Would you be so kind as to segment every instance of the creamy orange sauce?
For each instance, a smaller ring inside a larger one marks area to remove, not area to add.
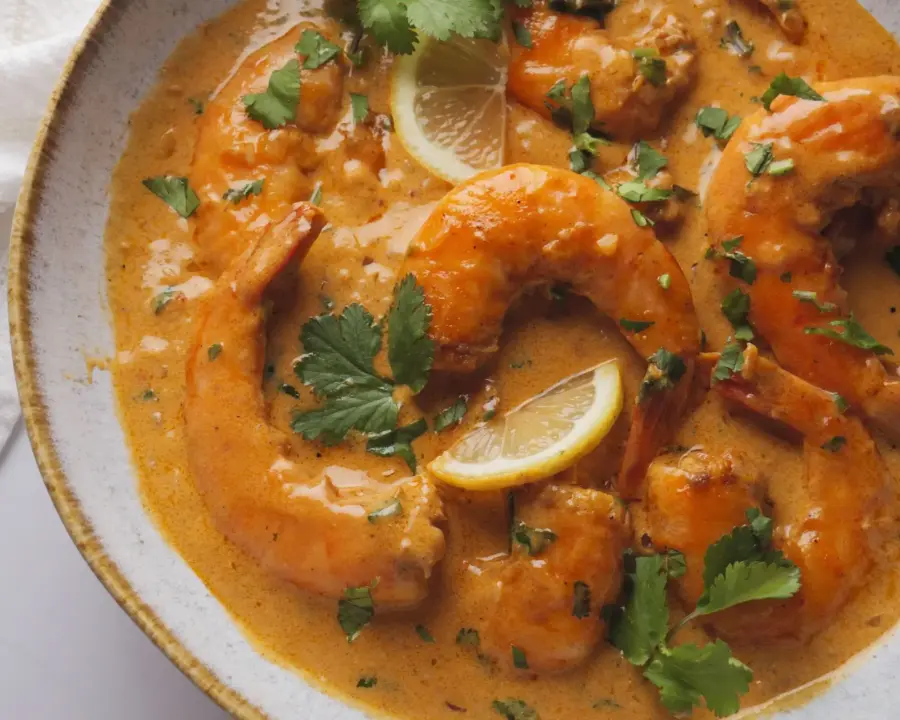
[[[205,98],[219,89],[245,55],[306,19],[322,19],[318,6],[248,0],[184,41],[162,69],[159,82],[133,116],[128,146],[113,178],[110,221],[106,232],[108,287],[117,347],[114,374],[123,424],[131,444],[146,507],[166,537],[266,655],[355,702],[403,718],[445,717],[490,718],[493,699],[518,696],[536,707],[544,719],[668,717],[653,688],[613,647],[601,644],[590,663],[558,677],[512,678],[479,662],[472,650],[454,643],[460,627],[477,627],[482,610],[466,592],[470,563],[506,550],[504,495],[445,492],[448,550],[427,603],[417,612],[378,618],[350,645],[336,621],[335,601],[312,597],[272,578],[216,532],[189,475],[183,427],[184,363],[194,338],[197,301],[216,279],[210,263],[192,244],[195,220],[181,220],[141,186],[141,179],[161,174],[188,175],[195,149],[197,116],[188,98]],[[278,286],[268,324],[268,355],[274,371],[264,384],[272,422],[287,430],[292,410],[315,404],[291,369],[300,352],[299,327],[329,299],[339,308],[360,301],[377,317],[387,310],[407,242],[450,186],[422,169],[389,133],[384,136],[385,168],[373,176],[360,170],[343,135],[324,133],[329,158],[304,172],[305,188],[323,184],[322,207],[330,224],[301,266],[297,284]],[[769,16],[726,0],[667,0],[688,23],[697,43],[698,78],[691,91],[670,105],[672,117],[646,139],[664,150],[676,183],[695,190],[704,187],[704,166],[717,151],[693,124],[697,109],[713,103],[745,117],[759,107],[753,102],[779,71],[821,79],[900,73],[900,47],[854,0],[803,0],[809,28],[804,45],[791,45]],[[470,394],[469,413],[459,428],[415,441],[420,464],[436,456],[480,420],[482,405],[499,396],[500,410],[511,408],[560,379],[611,357],[622,361],[628,398],[633,398],[645,368],[613,323],[578,298],[559,303],[536,295],[527,297],[509,314],[499,356],[482,371],[465,378],[436,378],[405,414],[432,417],[460,393]],[[893,542],[866,589],[845,607],[837,621],[809,643],[759,647],[732,643],[734,654],[754,669],[754,680],[742,707],[749,707],[822,677],[874,641],[898,620],[896,546]],[[800,446],[774,436],[768,428],[729,413],[710,397],[684,421],[676,440],[685,447],[700,443],[712,451],[740,446],[767,477],[775,504],[797,492],[801,468]],[[860,249],[846,259],[843,283],[858,318],[875,337],[900,352],[900,284],[877,250]],[[699,318],[712,347],[721,347],[730,332],[710,268],[701,260],[706,241],[703,210],[689,204],[682,225],[660,233],[690,280]],[[507,159],[567,167],[570,135],[510,100]],[[329,449],[294,437],[294,457],[314,474],[323,470],[365,469],[372,477],[398,478],[408,473],[400,458],[374,458],[357,439]],[[365,92],[373,113],[389,114],[389,57],[353,71],[345,81],[345,112],[349,112],[349,92]],[[627,410],[603,445],[578,467],[578,474],[605,488],[615,474],[628,426]],[[760,71],[719,48],[720,32],[707,29],[714,12],[736,19],[757,48],[752,61]],[[631,145],[616,143],[600,151],[596,167],[606,171],[622,165]],[[612,34],[630,33],[636,16],[616,11],[607,20]],[[157,314],[151,304],[157,293],[173,285],[182,295]],[[900,477],[900,452],[884,441],[881,446],[894,477]],[[428,627],[436,642],[426,644],[413,629],[418,623]],[[374,689],[356,688],[361,676],[378,676]],[[300,401],[277,389],[283,382],[300,390]]]

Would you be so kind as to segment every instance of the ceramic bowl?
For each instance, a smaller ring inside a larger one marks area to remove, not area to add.
[[[183,37],[227,8],[233,0],[106,0],[91,22],[65,70],[41,130],[18,207],[12,238],[10,265],[10,316],[16,371],[25,419],[37,460],[53,500],[72,537],[100,580],[151,639],[199,686],[235,716],[351,720],[365,715],[311,686],[301,676],[261,658],[183,560],[163,540],[142,508],[108,373],[96,373],[92,383],[72,381],[85,375],[85,355],[111,356],[114,345],[105,294],[103,236],[108,210],[107,186],[126,139],[129,117],[155,80],[158,69]],[[772,709],[778,716],[814,720],[896,717],[894,680],[900,667],[900,637],[894,632],[833,676],[809,704],[790,703],[793,709]],[[890,30],[900,34],[900,5],[894,0],[861,0]]]

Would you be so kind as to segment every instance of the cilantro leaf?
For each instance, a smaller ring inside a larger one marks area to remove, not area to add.
[[[335,444],[344,439],[352,429],[367,434],[379,434],[387,432],[396,426],[399,409],[393,398],[389,387],[364,389],[329,399],[324,407],[308,411],[295,411],[290,425],[294,432],[311,441],[321,438],[326,444]]]
[[[721,310],[735,330],[735,336],[738,340],[747,341],[753,339],[754,334],[748,319],[750,308],[750,296],[737,288],[724,297],[721,304]]]
[[[388,316],[388,355],[395,381],[408,386],[416,393],[422,390],[427,382],[434,358],[434,343],[427,334],[431,324],[432,314],[430,306],[425,302],[424,291],[417,283],[413,275],[409,274],[400,283],[395,292],[394,302]]]
[[[712,584],[704,593],[691,617],[695,617],[715,613],[743,603],[759,600],[776,599],[787,599],[797,593],[800,587],[800,569],[794,564],[757,561],[751,562],[740,561],[729,565],[714,579]]]
[[[767,171],[773,160],[773,144],[771,143],[751,143],[754,148],[745,154],[745,164],[747,169],[754,177],[758,177]]]
[[[217,359],[221,353],[223,349],[223,345],[220,343],[214,343],[208,347],[207,354],[208,360],[211,362]]]
[[[686,559],[682,552],[675,550],[667,550],[663,558],[665,571],[669,578],[676,579],[684,576],[686,572]]]
[[[665,200],[672,196],[672,191],[667,189],[648,187],[643,181],[628,181],[617,186],[616,190],[619,196],[628,201],[633,202],[657,202]]]
[[[691,644],[681,645],[674,648],[661,648],[644,673],[645,677],[659,688],[661,701],[672,713],[686,713],[703,700],[708,708],[720,717],[736,713],[740,707],[739,696],[747,692],[753,676],[749,668],[732,656],[730,648],[721,639],[701,647]]]
[[[729,116],[725,109],[709,106],[700,109],[695,119],[696,124],[706,137],[713,136],[718,140],[725,142],[729,140],[740,125],[743,120],[738,116]]]
[[[767,169],[767,173],[772,176],[783,176],[793,171],[795,167],[795,163],[793,159],[789,158],[772,162]]]
[[[631,587],[627,601],[621,613],[615,617],[611,628],[610,639],[628,661],[639,666],[644,665],[650,658],[653,651],[663,640],[667,634],[669,614],[666,595],[667,574],[664,570],[664,561],[659,554],[635,559],[635,572],[628,575]]]
[[[687,368],[682,358],[661,347],[657,352],[648,358],[648,367],[639,390],[639,401],[645,400],[650,394],[673,388],[685,373]]]
[[[249,182],[239,187],[232,187],[226,190],[222,197],[224,200],[232,202],[234,204],[238,204],[243,200],[248,198],[252,195],[260,195],[262,191],[265,182],[264,178]]]
[[[359,679],[357,683],[356,687],[359,688],[369,689],[376,686],[377,682],[377,677],[373,676],[364,676]]]
[[[331,42],[317,31],[309,29],[304,29],[300,40],[295,47],[296,52],[305,57],[302,68],[309,69],[317,69],[339,55],[341,51],[339,46]]]
[[[843,448],[847,441],[844,436],[835,436],[830,439],[821,445],[822,449],[832,452],[839,452]]]
[[[638,72],[652,85],[658,87],[665,85],[667,78],[667,70],[666,61],[660,57],[658,51],[654,48],[639,48],[632,51],[632,56],[636,60]]]
[[[296,113],[300,95],[300,68],[299,61],[291,58],[281,69],[274,71],[270,77],[267,89],[264,93],[250,94],[243,97],[244,104],[250,117],[262,123],[265,128],[270,130],[282,127],[296,119]]]
[[[342,597],[338,603],[338,622],[346,634],[348,642],[352,642],[357,638],[364,627],[368,625],[375,613],[371,590],[377,583],[377,578],[371,586],[353,587],[346,588]]]
[[[765,515],[757,507],[752,507],[746,510],[745,515],[755,536],[760,547],[764,549],[769,547],[771,543],[773,534],[773,520]]]
[[[522,649],[516,646],[512,646],[511,648],[514,667],[518,669],[529,669],[526,654]]]
[[[368,97],[364,94],[350,93],[352,116],[354,124],[359,124],[365,122],[370,113]]]
[[[478,647],[480,644],[480,638],[478,630],[470,628],[460,628],[456,637],[456,644],[464,646],[473,646]]]
[[[379,456],[399,456],[405,461],[412,472],[416,472],[417,465],[416,458],[411,445],[412,441],[427,432],[427,424],[424,418],[420,418],[418,421],[402,427],[372,435],[367,439],[366,451]]]
[[[893,350],[874,339],[855,319],[852,313],[849,318],[831,321],[828,327],[804,327],[804,334],[821,335],[861,349],[872,351],[875,355],[893,354]]]
[[[514,36],[518,44],[526,48],[531,49],[532,47],[532,38],[529,29],[525,25],[515,20],[512,25]]]
[[[508,720],[540,720],[539,714],[522,700],[513,698],[509,698],[502,700],[494,700],[491,707],[499,714],[503,716]]]
[[[469,38],[477,37],[490,38],[499,36],[499,23],[500,15],[491,0],[406,0],[408,20],[411,25],[425,34],[441,40],[448,40],[454,34]]]
[[[187,178],[170,176],[166,175],[144,179],[142,184],[179,214],[183,219],[191,216],[199,206],[199,199],[191,187]]]
[[[720,41],[720,47],[728,50],[739,57],[746,58],[752,55],[755,48],[754,43],[746,40],[743,35],[742,30],[736,21],[732,20],[725,25],[725,34]]]
[[[802,302],[812,304],[821,312],[833,312],[838,309],[837,305],[831,302],[819,303],[816,291],[806,291],[794,290],[791,295]]]
[[[551,544],[557,540],[557,536],[552,530],[544,528],[533,528],[521,521],[517,521],[512,528],[512,539],[517,543],[527,550],[529,556],[537,556],[542,552]]]
[[[743,351],[741,347],[738,343],[727,343],[723,349],[719,359],[713,371],[711,383],[714,385],[719,382],[729,380],[742,370],[744,361]]]
[[[463,395],[458,397],[454,403],[440,412],[436,417],[434,423],[434,428],[435,432],[440,432],[460,422],[467,412],[467,396]]]
[[[622,318],[619,320],[619,324],[625,331],[637,333],[652,327],[655,323],[652,321],[638,321]]]
[[[663,155],[657,151],[645,141],[641,140],[633,147],[632,154],[637,171],[639,180],[644,181],[653,178],[663,169],[668,166],[668,159]]]
[[[400,500],[396,497],[390,499],[381,507],[369,513],[367,516],[368,521],[373,524],[383,519],[397,516],[402,514],[402,506]]]
[[[655,222],[637,209],[632,207],[631,214],[633,220],[637,226],[643,228],[655,226]]]
[[[388,50],[396,54],[408,54],[412,52],[417,40],[417,34],[411,27],[407,14],[407,7],[404,0],[358,0],[359,17],[362,25],[371,32],[379,44],[386,46]]]
[[[573,85],[571,89],[572,111],[572,133],[577,136],[583,133],[587,133],[593,121],[595,111],[591,96],[591,86],[589,74],[583,74]]]
[[[346,307],[340,316],[326,314],[313,317],[303,325],[300,338],[306,353],[295,367],[296,374],[319,395],[329,397],[340,395],[349,391],[368,389],[390,391],[390,382],[376,374],[373,362],[381,347],[381,330],[370,313],[361,305],[355,303]]]
[[[589,585],[581,580],[574,583],[574,591],[572,615],[580,620],[590,616],[591,610],[591,591]]]
[[[424,625],[419,624],[415,626],[415,631],[424,642],[432,644],[436,641],[433,636],[430,632]]]
[[[818,93],[811,87],[800,77],[795,78],[789,77],[786,73],[782,72],[772,80],[770,86],[760,98],[764,106],[767,110],[771,110],[771,104],[778,96],[783,95],[794,96],[803,99],[817,101],[825,101],[825,98]]]

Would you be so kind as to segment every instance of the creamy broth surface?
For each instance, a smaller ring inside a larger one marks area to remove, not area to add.
[[[186,39],[167,62],[156,84],[131,119],[129,142],[112,181],[110,218],[106,233],[108,290],[117,347],[113,371],[122,421],[130,442],[145,504],[161,531],[265,655],[354,702],[400,718],[493,718],[496,698],[522,697],[546,719],[669,717],[652,686],[612,647],[603,643],[586,665],[558,676],[515,678],[479,662],[473,650],[454,642],[459,629],[478,625],[479,606],[466,587],[480,559],[506,550],[505,495],[445,491],[447,553],[436,572],[432,593],[419,611],[377,617],[351,645],[336,621],[336,601],[311,596],[271,577],[215,530],[188,470],[183,411],[186,357],[194,341],[197,301],[215,282],[216,272],[192,244],[195,219],[181,220],[141,185],[146,176],[189,174],[197,137],[195,104],[218,91],[247,53],[287,33],[293,45],[298,21],[324,21],[319,2],[247,0]],[[271,294],[267,354],[272,370],[264,385],[272,422],[288,431],[291,411],[316,404],[293,371],[292,362],[300,355],[299,328],[329,300],[338,308],[360,301],[377,317],[387,311],[407,243],[449,186],[418,165],[390,132],[384,135],[385,167],[374,174],[355,161],[349,139],[337,132],[317,138],[329,150],[325,160],[305,173],[309,193],[321,182],[323,209],[329,224],[297,271],[280,280]],[[809,27],[804,44],[792,45],[768,14],[730,0],[666,0],[686,21],[697,42],[697,80],[688,93],[670,105],[671,117],[646,139],[665,152],[676,184],[700,190],[718,150],[693,124],[697,109],[714,104],[746,117],[778,71],[824,80],[900,73],[900,47],[854,0],[802,0]],[[436,456],[480,420],[484,405],[499,397],[499,410],[508,410],[565,377],[612,357],[622,361],[628,401],[635,396],[645,366],[612,322],[579,298],[559,302],[538,294],[526,296],[510,313],[497,359],[471,377],[436,377],[400,418],[432,417],[462,392],[469,395],[469,412],[460,427],[415,441],[420,465]],[[754,670],[754,680],[741,705],[745,709],[823,677],[889,630],[898,619],[896,545],[892,540],[868,584],[841,612],[836,622],[805,645],[790,642],[759,647],[732,642],[733,653]],[[765,476],[775,505],[796,491],[801,465],[800,445],[773,434],[770,428],[729,412],[711,395],[684,419],[675,441],[715,449],[741,448]],[[878,250],[861,248],[845,259],[843,283],[857,317],[874,336],[900,353],[900,283]],[[721,312],[717,282],[703,260],[707,223],[701,208],[688,204],[680,227],[658,233],[688,276],[701,325],[714,349],[722,347],[731,329]],[[568,167],[569,133],[509,100],[507,160]],[[374,477],[397,479],[409,473],[402,460],[368,455],[359,439],[328,448],[294,437],[293,451],[312,476],[326,469],[336,477],[362,470]],[[389,114],[389,56],[345,77],[343,123],[349,122],[349,91],[367,94],[373,114]],[[629,402],[611,434],[576,470],[599,487],[607,487],[614,477],[628,428]],[[627,34],[651,12],[657,0],[624,0],[606,21],[612,34]],[[735,18],[756,47],[751,64],[719,48],[721,18]],[[596,167],[604,172],[623,165],[631,144],[615,143],[599,152]],[[894,477],[900,477],[900,453],[886,441],[878,441]],[[153,311],[153,298],[170,286],[181,294],[160,312]],[[357,688],[361,676],[379,678],[374,688]],[[435,642],[425,642],[414,628],[427,626]],[[300,400],[280,390],[285,383],[299,390]]]

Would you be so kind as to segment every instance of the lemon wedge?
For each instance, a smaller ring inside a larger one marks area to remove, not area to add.
[[[565,379],[497,419],[474,428],[444,453],[429,464],[428,469],[443,482],[468,490],[494,490],[541,480],[565,469],[596,447],[609,432],[622,409],[623,395],[620,370],[617,362],[609,361]]]
[[[458,183],[481,171],[502,166],[504,162],[506,125],[506,94],[508,46],[488,40],[457,38],[446,41],[423,37],[413,54],[396,58],[392,71],[391,92],[391,108],[397,137],[408,152],[426,168],[448,182]]]

